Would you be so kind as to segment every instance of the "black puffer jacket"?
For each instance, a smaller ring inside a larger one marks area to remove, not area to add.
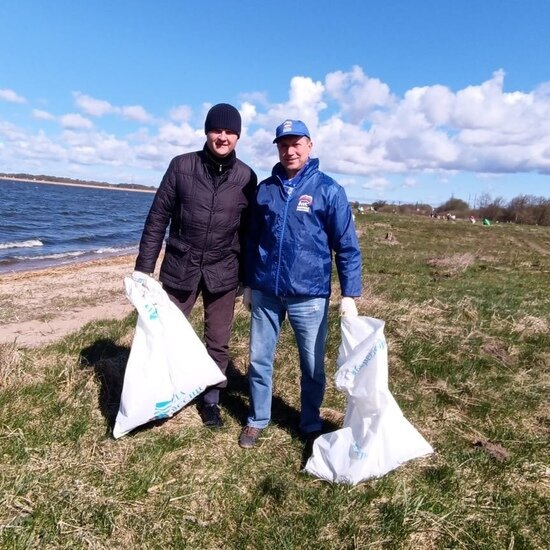
[[[160,281],[171,288],[190,291],[196,289],[202,277],[210,292],[223,292],[236,288],[240,279],[240,249],[246,233],[249,202],[256,188],[257,180],[255,173],[233,154],[223,160],[213,156],[205,145],[204,150],[177,156],[172,160],[156,194],[145,223],[135,267],[140,272],[153,273],[168,224],[170,224],[164,259],[160,271]]]

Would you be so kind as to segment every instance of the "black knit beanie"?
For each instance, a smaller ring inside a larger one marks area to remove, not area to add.
[[[238,110],[230,104],[222,103],[213,106],[208,112],[205,121],[205,134],[212,130],[219,129],[224,129],[234,131],[240,138],[241,128],[241,117]]]

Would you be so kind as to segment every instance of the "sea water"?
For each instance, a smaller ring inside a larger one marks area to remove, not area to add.
[[[139,192],[87,187],[6,180],[0,180],[0,273],[31,269],[115,255],[136,253],[146,216],[155,194],[148,192]]]

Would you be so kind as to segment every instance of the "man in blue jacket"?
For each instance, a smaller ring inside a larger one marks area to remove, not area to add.
[[[331,290],[332,255],[335,259],[342,295],[341,314],[357,315],[354,298],[361,295],[361,256],[351,211],[344,189],[335,181],[319,170],[319,161],[309,157],[313,145],[306,125],[300,120],[286,120],[277,128],[274,142],[277,146],[280,162],[276,164],[270,177],[259,184],[253,205],[246,259],[244,302],[251,310],[250,359],[249,371],[250,407],[247,425],[240,434],[239,445],[244,448],[253,448],[263,428],[269,424],[271,414],[273,360],[282,322],[287,315],[295,335],[298,347],[301,373],[301,395],[300,430],[307,442],[313,440],[322,430],[320,410],[325,388],[324,362],[328,307]]]

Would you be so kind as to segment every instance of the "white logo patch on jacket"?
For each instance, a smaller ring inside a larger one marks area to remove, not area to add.
[[[302,195],[299,197],[298,204],[296,210],[297,211],[305,212],[310,213],[313,200],[312,196],[308,195]]]

